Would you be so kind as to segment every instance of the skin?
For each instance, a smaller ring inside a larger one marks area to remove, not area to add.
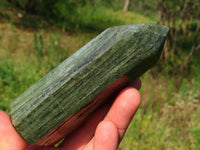
[[[66,137],[62,144],[58,148],[52,147],[43,147],[28,145],[28,143],[24,141],[22,137],[17,133],[15,129],[12,125],[10,116],[6,113],[0,110],[0,150],[16,150],[116,150],[125,133],[127,128],[141,103],[141,98],[140,94],[138,90],[139,90],[141,86],[141,82],[139,79],[132,84],[121,91],[116,97],[114,101],[112,100],[103,106],[91,116],[88,119],[85,124],[84,124],[72,134],[70,136]]]

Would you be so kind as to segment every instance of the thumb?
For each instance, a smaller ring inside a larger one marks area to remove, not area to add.
[[[0,111],[0,142],[0,150],[28,150],[28,146],[27,142],[25,142],[21,136],[20,136],[12,125],[10,116],[6,113],[1,110]]]

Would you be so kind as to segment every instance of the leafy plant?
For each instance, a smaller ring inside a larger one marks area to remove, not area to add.
[[[40,58],[44,56],[43,47],[44,47],[42,34],[37,35],[35,32],[34,37],[34,43],[35,53],[36,57],[40,60]]]
[[[0,63],[0,88],[4,87],[5,86],[12,86],[13,81],[15,81],[16,80],[15,73],[13,66],[12,61],[8,59],[4,59],[6,60],[1,60]]]

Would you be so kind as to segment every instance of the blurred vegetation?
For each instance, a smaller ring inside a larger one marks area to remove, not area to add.
[[[170,27],[170,31],[160,60],[157,65],[141,77],[143,82],[143,87],[141,91],[143,101],[141,106],[125,137],[120,146],[119,150],[144,149],[174,149],[187,150],[189,149],[200,150],[200,110],[200,48],[199,44],[200,38],[199,30],[200,26],[200,4],[199,0],[181,0],[177,1],[171,0],[152,0],[151,2],[147,0],[62,0],[0,0],[0,109],[9,112],[9,105],[14,99],[48,72],[73,53],[106,28],[112,26],[125,24],[148,23],[148,22],[155,23],[164,24]]]
[[[1,16],[10,21],[12,20],[15,24],[17,24],[21,26],[37,28],[40,27],[46,27],[49,25],[51,25],[62,28],[65,30],[94,31],[101,31],[108,27],[116,25],[121,25],[127,23],[125,18],[118,17],[116,16],[122,14],[117,11],[121,10],[120,5],[122,2],[117,3],[113,1],[101,0],[91,1],[93,0],[79,0],[75,1],[71,0],[58,0],[60,1],[52,0],[44,0],[46,1],[38,0],[2,0],[0,4],[5,6],[8,9],[13,10],[16,14],[11,13],[11,14],[1,11]],[[155,21],[155,18],[146,17],[148,21],[141,20],[147,22],[152,22],[151,20]],[[139,23],[142,21],[133,20],[137,23]],[[48,21],[48,25],[47,24]]]

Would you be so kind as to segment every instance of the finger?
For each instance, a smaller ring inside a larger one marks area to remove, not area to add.
[[[29,150],[63,150],[60,148],[51,147],[43,146],[38,146],[30,145],[29,148]]]
[[[98,126],[95,133],[94,140],[94,146],[93,144],[94,150],[116,150],[118,146],[118,142],[119,138],[118,130],[116,126],[113,122],[109,121],[102,121]]]
[[[134,88],[130,87],[124,90],[119,94],[111,108],[105,118],[100,124],[97,128],[95,135],[95,137],[88,143],[84,149],[91,150],[96,148],[101,149],[112,149],[110,148],[116,149],[128,126],[132,118],[140,104],[140,95],[138,91]],[[109,122],[113,123],[109,125],[106,123],[105,127],[103,122]],[[107,145],[104,144],[105,147],[100,147],[103,145],[98,145],[101,143],[107,143]],[[95,146],[95,148],[92,147]],[[116,135],[117,132],[117,137]]]
[[[16,150],[28,150],[28,145],[23,139],[17,132],[12,125],[10,116],[6,113],[0,110],[0,141],[0,150],[13,150],[13,147]]]
[[[137,110],[141,102],[141,97],[139,92],[135,88],[129,87],[125,89],[119,94],[111,107],[110,111],[109,111],[104,120],[112,121],[116,126],[118,130],[120,138],[121,139],[125,133],[126,130],[129,124]]]
[[[94,135],[94,133],[99,122],[102,121],[109,109],[111,105],[111,103],[105,103],[107,104],[102,107],[95,113],[88,118],[84,124],[71,135],[65,138],[64,142],[61,145],[61,147],[66,147],[70,150],[71,149],[77,149],[81,147],[84,147],[91,139]],[[122,77],[117,80],[96,97],[97,101],[106,100],[104,99],[109,100],[114,99],[114,98],[120,90],[127,86],[129,83],[128,78],[124,76],[125,77]]]
[[[110,106],[106,105],[102,107],[89,118],[87,119],[85,124],[84,124],[71,135],[65,138],[64,142],[59,147],[66,148],[69,150],[81,149],[85,147],[92,138],[94,135],[94,133],[99,122],[102,121],[106,114],[109,109],[109,107]]]

